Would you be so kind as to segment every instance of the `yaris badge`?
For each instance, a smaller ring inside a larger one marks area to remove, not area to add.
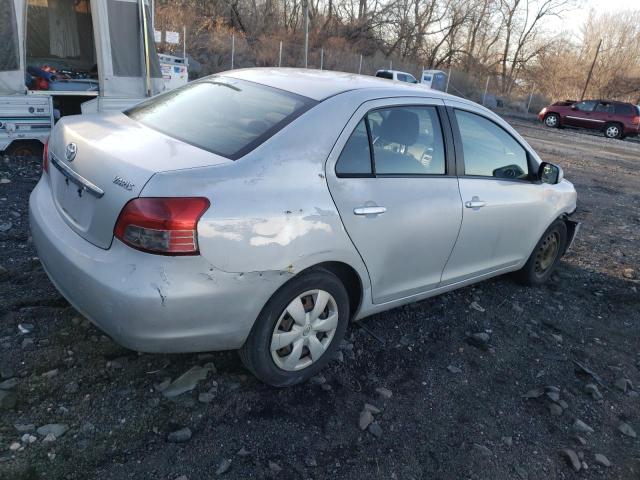
[[[77,152],[77,145],[74,143],[69,143],[66,147],[65,153],[65,157],[67,161],[71,162],[75,159]]]

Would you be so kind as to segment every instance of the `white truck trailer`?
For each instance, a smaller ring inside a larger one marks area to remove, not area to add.
[[[0,111],[0,152],[18,155],[39,155],[54,123],[60,116],[94,112],[122,110],[165,89],[154,41],[149,0],[0,0]]]

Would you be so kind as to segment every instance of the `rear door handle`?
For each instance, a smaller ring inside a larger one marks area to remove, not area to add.
[[[386,212],[386,208],[381,206],[368,206],[366,207],[358,207],[353,210],[354,214],[362,216],[371,215],[378,215],[382,214]]]
[[[485,206],[486,202],[482,201],[477,197],[474,196],[471,201],[469,201],[465,202],[465,207],[468,208],[477,209]]]

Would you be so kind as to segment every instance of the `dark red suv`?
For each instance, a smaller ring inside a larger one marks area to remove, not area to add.
[[[623,138],[627,136],[637,136],[640,132],[640,107],[629,103],[604,100],[587,100],[578,102],[571,101],[557,102],[550,106],[543,108],[537,117],[548,127],[560,128],[564,126],[577,127],[601,131],[607,138]]]

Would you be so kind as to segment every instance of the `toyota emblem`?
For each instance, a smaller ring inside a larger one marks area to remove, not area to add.
[[[74,160],[76,156],[77,152],[77,145],[74,143],[69,143],[66,147],[65,154],[66,160],[70,162]]]

